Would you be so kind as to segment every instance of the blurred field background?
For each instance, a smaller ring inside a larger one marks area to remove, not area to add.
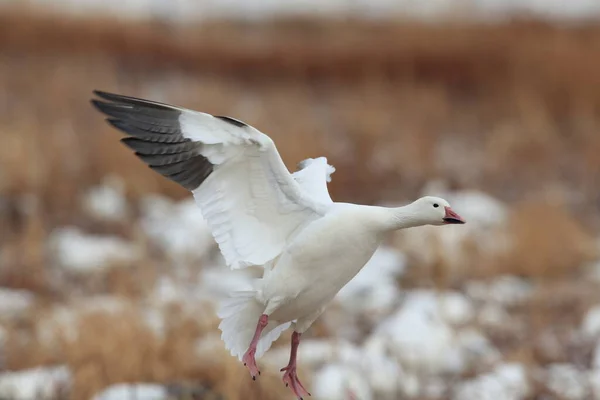
[[[600,190],[600,25],[594,13],[575,20],[523,14],[497,20],[473,18],[465,1],[440,19],[351,17],[334,13],[242,19],[211,18],[195,21],[178,2],[180,20],[147,13],[123,15],[115,1],[113,12],[71,12],[31,2],[4,2],[0,8],[0,379],[1,399],[292,399],[278,376],[288,354],[288,331],[261,361],[263,375],[253,383],[241,364],[222,349],[213,310],[214,300],[258,271],[228,274],[187,192],[148,169],[118,142],[120,137],[88,103],[94,89],[152,99],[243,120],[271,136],[291,171],[302,159],[324,155],[337,168],[329,187],[334,200],[370,204],[402,204],[424,194],[443,194],[470,223],[462,227],[426,228],[395,234],[367,272],[337,300],[308,333],[299,361],[315,399],[456,399],[600,399]]]

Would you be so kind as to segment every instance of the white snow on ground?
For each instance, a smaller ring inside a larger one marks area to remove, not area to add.
[[[600,339],[598,339],[594,348],[594,350],[592,356],[591,365],[592,369],[599,370],[600,370]]]
[[[456,345],[466,369],[473,367],[483,367],[493,365],[500,361],[502,357],[501,353],[497,350],[486,336],[480,331],[473,327],[468,327],[457,332]]]
[[[591,339],[600,337],[600,305],[596,305],[588,310],[584,317],[581,328],[581,333],[587,338]]]
[[[4,398],[14,400],[51,400],[56,399],[57,394],[66,393],[70,390],[71,384],[71,374],[69,370],[66,366],[58,366],[54,367],[42,367],[26,370],[0,373],[0,398]]]
[[[488,303],[483,305],[479,311],[477,318],[478,323],[487,328],[492,329],[499,329],[504,327],[511,323],[511,319],[510,316],[502,306],[498,304],[494,303]]]
[[[589,279],[594,281],[600,283],[600,260],[595,260],[595,261],[588,263],[583,267],[585,271],[587,276]],[[600,252],[600,243],[597,243],[596,247],[596,251]]]
[[[599,370],[598,368],[593,370],[588,373],[588,378],[590,385],[590,389],[592,398],[595,400],[600,400],[600,368]]]
[[[111,295],[98,295],[85,298],[75,299],[70,303],[61,305],[57,305],[43,315],[39,320],[37,326],[37,336],[39,340],[45,343],[52,343],[58,340],[66,340],[71,341],[76,340],[79,334],[78,329],[80,320],[85,317],[95,313],[116,314],[131,310],[133,306],[124,298]]]
[[[371,389],[367,380],[359,371],[345,364],[337,363],[335,364],[329,364],[317,371],[313,379],[313,388],[311,394],[317,399],[340,400],[354,399],[371,400],[374,398]]]
[[[164,276],[158,279],[153,290],[149,295],[147,300],[153,304],[160,305],[176,303],[180,303],[188,301],[195,301],[200,300],[199,295],[203,294],[194,288],[188,289],[171,277]]]
[[[440,315],[435,295],[427,291],[416,291],[407,294],[402,305],[395,314],[380,323],[376,330],[374,335],[380,335],[389,341],[393,354],[403,365],[411,370],[432,374],[454,369],[453,350],[453,331]]]
[[[475,313],[473,305],[467,297],[458,292],[444,292],[438,295],[439,299],[440,314],[444,320],[453,325],[460,325],[468,323],[474,318]]]
[[[174,305],[179,306],[184,313],[191,318],[203,324],[215,318],[216,309],[221,298],[216,294],[219,289],[218,287],[208,290],[208,286],[199,281],[181,279],[165,276],[159,278],[143,303],[145,310],[146,321],[157,335],[162,335],[164,326],[163,321],[164,312],[168,312],[169,306]],[[152,312],[152,310],[158,311],[159,313]],[[227,282],[222,282],[224,286]]]
[[[172,281],[164,279],[158,283],[165,292],[161,298],[151,297],[144,302],[134,303],[127,298],[114,295],[98,295],[74,299],[68,303],[60,305],[56,305],[46,312],[39,318],[37,326],[37,339],[43,343],[50,344],[62,341],[73,341],[78,339],[80,322],[89,316],[99,314],[108,315],[128,315],[137,314],[145,325],[158,337],[163,337],[166,329],[165,318],[169,308],[163,307],[174,303],[184,306],[184,310],[201,320],[211,318],[213,312],[195,297],[184,298],[184,294],[173,296],[181,291],[181,287],[174,286]]]
[[[165,400],[168,394],[164,386],[150,383],[137,383],[133,384],[117,384],[109,387],[93,397],[92,400],[125,400],[129,399],[150,400]]]
[[[195,354],[197,355],[199,362],[204,362],[214,364],[219,358],[219,356],[224,354],[229,358],[229,351],[225,349],[224,344],[220,336],[220,331],[217,331],[203,335],[196,340],[195,345]],[[280,366],[279,369],[283,367]]]
[[[48,244],[49,251],[58,264],[66,270],[73,272],[84,273],[98,271],[116,265],[129,264],[137,260],[141,257],[141,251],[137,247],[125,240],[115,236],[88,234],[81,232],[78,228],[72,227],[64,227],[55,229],[51,232]]]
[[[147,299],[148,303],[158,307],[171,304],[178,304],[188,306],[192,309],[199,307],[199,305],[207,302],[216,305],[220,299],[216,296],[212,296],[215,292],[210,292],[207,285],[205,286],[198,282],[190,280],[184,280],[163,276],[157,281],[153,291],[151,291]],[[214,289],[219,291],[219,288]]]
[[[387,347],[387,343],[383,341],[379,337],[373,336],[366,340],[362,348],[363,355],[361,362],[364,376],[367,378],[374,395],[378,399],[397,399],[400,392],[406,392],[407,384],[407,377],[399,364],[391,355]]]
[[[514,363],[508,364],[500,364],[492,372],[482,375],[470,380],[460,383],[454,391],[452,397],[453,400],[500,400],[522,400],[526,398],[531,390],[528,380],[525,367],[520,364]]]
[[[143,199],[141,203],[142,214],[141,225],[143,230],[157,246],[164,250],[172,260],[182,262],[187,260],[196,261],[207,256],[210,250],[216,245],[209,228],[203,217],[200,209],[192,198],[177,202],[162,196],[152,195]]]
[[[504,306],[512,306],[520,304],[529,299],[532,293],[532,285],[525,279],[513,276],[498,276],[489,282],[474,281],[468,282],[465,286],[466,294],[471,298],[478,301],[489,302]]]
[[[549,389],[551,393],[561,399],[568,400],[580,400],[589,399],[591,389],[588,383],[588,374],[584,371],[577,369],[574,365],[568,364],[552,364],[545,370],[545,386]]]
[[[123,180],[116,176],[107,176],[100,185],[93,187],[86,192],[82,199],[82,208],[93,218],[101,221],[116,222],[121,221],[127,217],[128,211],[128,205],[125,196],[125,185]]]
[[[381,246],[375,253],[371,259],[355,277],[337,294],[336,299],[344,311],[348,313],[368,315],[373,318],[379,318],[381,314],[389,312],[395,305],[401,296],[396,281],[404,272],[406,267],[406,261],[403,254],[392,248]]]
[[[298,362],[300,366],[315,370],[329,363],[338,362],[359,365],[364,355],[360,347],[346,340],[316,339],[310,338],[302,339],[302,343],[298,348]],[[276,347],[271,349],[261,358],[261,362],[268,364],[274,368],[287,365],[289,358],[289,345]]]
[[[468,218],[469,222],[476,224],[480,227],[493,227],[505,223],[508,217],[509,213],[508,207],[499,200],[483,192],[472,190],[466,190],[449,194],[447,201],[451,201],[452,206],[457,209],[463,210],[464,217]]]
[[[32,307],[35,301],[35,295],[27,290],[10,289],[6,288],[0,288],[0,319],[12,318],[17,317],[23,314]]]
[[[463,323],[472,319],[474,315],[471,304],[458,293],[446,292],[439,294],[425,290],[415,290],[407,293],[405,300],[397,312],[379,324],[375,329],[374,335],[387,343],[391,352],[404,368],[413,371],[433,375],[441,373],[459,373],[471,364],[488,363],[497,360],[499,356],[497,352],[484,336],[473,328],[456,331],[452,326],[457,323]]]

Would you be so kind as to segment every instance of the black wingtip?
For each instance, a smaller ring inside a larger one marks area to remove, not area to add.
[[[94,94],[104,100],[107,100],[114,103],[121,104],[146,107],[147,108],[153,108],[163,110],[180,111],[181,107],[151,100],[141,98],[137,97],[129,96],[118,94],[97,90],[93,90]]]
[[[247,124],[242,121],[236,119],[231,117],[225,116],[215,116],[217,115],[213,116],[218,119],[222,120],[231,124],[237,127],[244,127],[248,126]]]
[[[113,128],[115,128],[120,131],[134,136],[131,131],[136,128],[129,125],[124,121],[120,119],[111,117],[107,118],[106,117],[106,122]]]
[[[133,137],[125,137],[120,139],[120,142],[127,146],[129,148],[133,150],[134,150],[135,154],[137,155],[138,146],[137,148],[136,145],[139,141],[140,140]]]
[[[132,107],[131,105],[113,102],[107,102],[94,99],[91,101],[93,106],[100,112],[105,114],[110,117],[117,118],[122,116],[123,112],[128,112]]]
[[[124,130],[124,125],[123,121],[120,120],[115,118],[107,118],[106,121],[110,126],[124,132],[126,132],[125,128]]]
[[[105,113],[105,105],[109,104],[95,99],[91,99],[90,102],[95,109],[100,112]]]
[[[116,101],[116,99],[120,96],[112,93],[99,90],[93,90],[93,94],[102,99],[110,101]]]
[[[127,97],[125,96],[124,96],[109,92],[98,90],[93,90],[93,93],[97,96],[105,100],[112,101],[118,101],[118,99],[122,97]]]
[[[126,103],[129,97],[113,93],[98,90],[94,90],[93,93],[97,96],[104,100],[106,100],[113,103]]]

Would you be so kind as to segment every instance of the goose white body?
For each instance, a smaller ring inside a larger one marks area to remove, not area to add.
[[[354,277],[373,255],[381,241],[383,235],[374,228],[369,212],[374,210],[355,205],[334,203],[326,215],[305,227],[287,246],[271,270],[266,272],[258,299],[265,304],[267,312],[273,310],[271,315],[274,320],[282,322],[298,320],[297,325],[311,324],[319,313],[334,297],[341,288]]]
[[[108,123],[131,136],[121,140],[136,152],[137,156],[157,172],[190,190],[209,225],[227,265],[233,269],[255,266],[264,266],[264,276],[256,281],[253,290],[233,293],[219,311],[221,335],[227,349],[247,363],[253,377],[259,372],[254,359],[259,358],[282,332],[293,324],[292,355],[284,379],[298,397],[308,394],[297,378],[295,370],[296,351],[300,334],[307,330],[344,285],[350,281],[371,258],[387,232],[411,227],[465,222],[442,198],[424,197],[404,207],[389,208],[333,202],[327,190],[327,184],[335,170],[324,157],[302,161],[299,170],[291,174],[285,166],[272,140],[256,129],[230,117],[216,116],[152,101],[102,92],[94,92],[108,102],[93,100],[95,107],[109,116]]]

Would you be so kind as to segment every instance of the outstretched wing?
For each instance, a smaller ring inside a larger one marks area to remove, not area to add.
[[[233,269],[254,265],[263,265],[279,255],[291,235],[305,224],[322,216],[330,205],[313,196],[296,182],[285,166],[272,140],[266,135],[246,124],[230,117],[216,116],[156,102],[108,93],[95,91],[96,95],[107,101],[91,100],[97,109],[109,116],[108,123],[131,136],[121,139],[137,156],[154,170],[191,191],[211,229],[213,235],[227,264]]]
[[[335,172],[335,168],[328,164],[326,157],[320,157],[315,159],[311,158],[304,160],[298,164],[299,170],[293,173],[292,175],[302,188],[313,196],[317,200],[325,204],[329,204],[333,203],[327,188],[327,183],[331,181],[331,174]]]

